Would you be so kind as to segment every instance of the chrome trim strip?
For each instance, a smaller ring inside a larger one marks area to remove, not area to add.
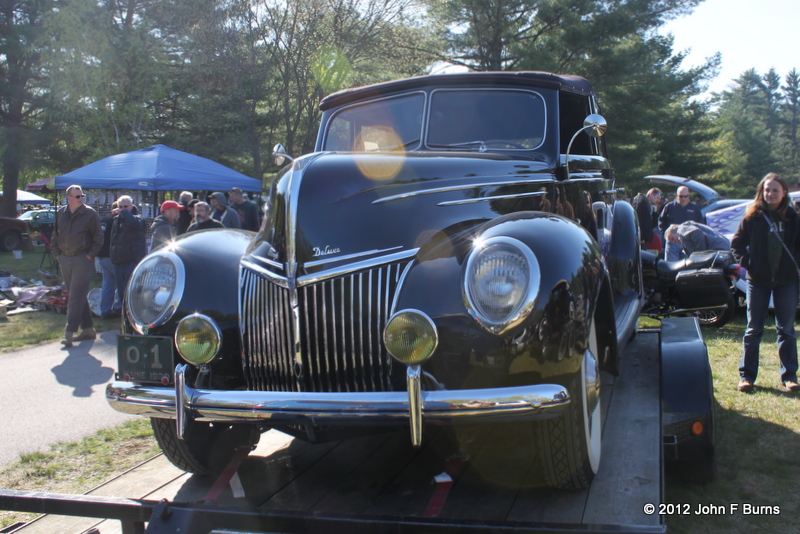
[[[283,269],[284,265],[280,263],[275,261],[261,256],[255,255],[253,255],[253,257],[277,269]]]
[[[468,199],[453,201],[444,201],[437,204],[437,206],[446,206],[467,204],[472,203],[506,199],[547,195],[549,191],[538,191],[534,192],[506,195],[498,195],[486,197],[482,197],[473,199]]]
[[[350,264],[336,269],[332,269],[309,275],[305,275],[297,279],[297,286],[301,287],[359,271],[367,270],[387,264],[399,262],[413,257],[418,253],[419,247],[372,259]]]
[[[341,261],[346,261],[354,258],[371,255],[389,252],[395,250],[402,249],[402,246],[397,246],[385,249],[374,249],[369,251],[365,251],[342,256],[328,257],[325,259],[306,262],[304,265],[305,268],[309,268],[328,263],[331,263]]]
[[[274,273],[255,263],[248,261],[245,259],[240,259],[240,266],[244,267],[261,275],[269,279],[271,282],[284,288],[288,288],[288,281],[286,277]]]
[[[556,182],[552,178],[545,180],[523,180],[486,182],[480,183],[472,183],[468,185],[463,185],[428,189],[399,194],[381,198],[373,201],[372,204],[377,204],[399,200],[416,196],[461,190],[489,187],[499,187],[503,186],[549,184]]]
[[[317,418],[335,423],[350,420],[408,420],[410,411],[408,391],[390,392],[311,393],[305,392],[222,391],[192,388],[184,385],[184,413],[195,413],[195,419],[202,421],[235,421],[278,424]],[[434,390],[421,392],[422,412],[426,420],[478,419],[486,417],[520,420],[542,419],[561,413],[571,401],[566,388],[555,383],[504,388],[465,390]],[[106,399],[115,410],[125,413],[155,417],[176,417],[176,391],[172,388],[141,386],[127,382],[115,381],[106,387]]]
[[[383,265],[397,262],[412,258],[418,253],[419,248],[414,248],[383,256],[346,265],[339,268],[327,270],[310,275],[305,275],[296,279],[296,285],[297,288],[323,281],[333,278],[346,275],[357,271],[366,270]],[[266,277],[273,283],[284,288],[289,288],[288,278],[274,273],[253,262],[242,259],[241,265]],[[345,258],[330,259],[331,263]],[[402,247],[396,247],[385,250],[391,250]],[[311,264],[305,264],[306,267]]]
[[[398,281],[392,301],[392,307],[390,310],[390,316],[394,315],[397,307],[398,298],[404,284],[405,279],[413,266],[416,265],[416,262],[410,261],[403,270],[399,277]]]

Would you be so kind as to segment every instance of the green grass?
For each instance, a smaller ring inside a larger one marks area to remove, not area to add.
[[[114,476],[159,453],[148,419],[143,418],[127,422],[115,428],[102,430],[79,441],[53,444],[49,451],[21,455],[20,460],[0,469],[0,488],[7,489],[64,493],[83,493],[88,491]],[[19,522],[31,520],[37,515],[0,510],[0,528]]]
[[[6,320],[0,319],[0,338],[2,342],[0,346],[0,353],[15,351],[25,347],[56,341],[63,335],[67,315],[57,313],[53,311],[38,311],[8,316]],[[27,281],[34,280],[42,280],[42,275],[38,272],[43,249],[38,245],[33,252],[24,251],[22,259],[14,259],[12,252],[0,252],[0,269],[9,270],[12,275]],[[94,317],[95,328],[98,332],[117,329],[120,327],[120,319],[105,319]],[[100,274],[93,276],[92,287],[100,287],[102,280]],[[42,270],[57,274],[54,268],[46,268]]]

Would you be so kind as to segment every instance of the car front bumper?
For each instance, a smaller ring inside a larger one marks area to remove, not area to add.
[[[419,391],[419,407],[410,392],[371,392],[329,393],[305,392],[225,391],[192,388],[185,383],[183,370],[176,371],[175,388],[138,385],[130,382],[114,381],[106,387],[106,398],[113,409],[124,413],[177,420],[179,434],[183,433],[186,421],[260,423],[269,426],[304,423],[336,425],[402,422],[410,419],[413,428],[416,413],[427,422],[470,421],[519,421],[544,419],[561,414],[571,401],[566,387],[556,384],[548,384],[488,389]]]

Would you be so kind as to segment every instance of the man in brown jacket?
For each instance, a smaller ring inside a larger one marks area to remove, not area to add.
[[[66,191],[68,205],[58,210],[55,228],[52,238],[51,247],[58,260],[69,295],[67,311],[67,321],[64,337],[61,342],[66,347],[72,346],[73,340],[96,339],[96,333],[93,327],[92,315],[87,300],[94,261],[102,246],[104,237],[98,214],[95,210],[83,203],[82,187],[72,184]],[[73,337],[80,327],[82,331],[80,335]]]

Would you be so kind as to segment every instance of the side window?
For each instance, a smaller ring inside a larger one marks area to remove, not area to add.
[[[591,112],[590,100],[588,96],[579,95],[571,93],[561,92],[559,96],[560,124],[560,153],[564,154],[574,133],[583,127],[583,121]],[[590,155],[600,155],[600,146],[593,137],[583,134],[578,136],[573,144],[571,154]]]

